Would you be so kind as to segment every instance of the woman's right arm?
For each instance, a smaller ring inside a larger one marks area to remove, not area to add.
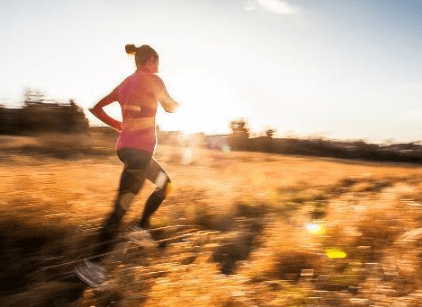
[[[121,131],[121,122],[118,121],[108,115],[104,112],[103,107],[104,107],[112,103],[118,99],[114,90],[113,92],[106,96],[97,103],[93,108],[89,109],[90,112],[103,122],[109,126],[119,131]]]

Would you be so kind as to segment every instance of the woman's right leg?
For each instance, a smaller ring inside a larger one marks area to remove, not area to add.
[[[128,148],[123,148],[118,153],[119,158],[126,164],[121,175],[119,189],[114,206],[113,210],[100,231],[96,247],[94,250],[94,255],[101,255],[107,253],[110,249],[112,245],[112,241],[118,229],[121,220],[132,203],[134,198],[139,192],[146,179],[146,170],[148,167],[151,160],[151,154]]]
[[[155,184],[156,188],[150,196],[146,202],[141,218],[138,223],[138,226],[144,229],[148,229],[151,217],[157,210],[166,197],[169,190],[169,185],[172,183],[168,175],[155,159],[152,159],[147,175],[147,179]]]

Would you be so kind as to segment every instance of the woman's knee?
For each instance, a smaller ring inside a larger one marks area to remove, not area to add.
[[[154,192],[154,193],[160,200],[164,200],[171,191],[171,188],[172,186],[170,178],[166,175],[165,179],[159,184]]]

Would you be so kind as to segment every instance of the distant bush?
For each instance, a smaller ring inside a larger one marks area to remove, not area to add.
[[[274,139],[271,147],[273,152],[285,154],[292,154],[349,159],[353,159],[373,161],[388,161],[412,163],[422,163],[422,146],[414,143],[385,145],[369,144],[363,141],[342,142],[323,139],[304,139],[286,138],[284,139]]]
[[[16,109],[9,109],[0,106],[0,134],[25,134],[37,132],[85,132],[89,129],[89,124],[82,109],[72,100],[67,103],[59,103],[56,101],[47,99],[42,93],[36,90],[28,89],[24,95],[23,107]]]
[[[249,150],[250,148],[248,140],[250,135],[249,128],[247,128],[247,124],[245,120],[241,119],[242,120],[232,121],[230,124],[231,130],[232,128],[232,133],[229,137],[229,146],[235,150]]]
[[[227,136],[220,136],[221,139],[226,139],[231,150],[286,154],[326,157],[330,157],[344,159],[352,159],[374,161],[407,162],[406,163],[422,163],[422,145],[417,143],[391,144],[385,145],[369,144],[362,140],[358,141],[336,141],[323,138],[313,138],[303,139],[291,137],[285,138],[274,138],[275,129],[267,129],[265,133],[257,137],[250,137],[250,131],[247,122],[243,119],[230,122],[232,133]]]

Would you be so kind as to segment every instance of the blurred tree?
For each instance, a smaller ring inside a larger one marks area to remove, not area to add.
[[[63,131],[86,131],[89,127],[89,123],[82,109],[76,105],[76,104],[72,98],[67,105],[61,105],[61,116],[63,120],[63,125],[59,129]]]
[[[2,105],[0,105],[0,133],[5,133],[7,132],[8,124],[6,116],[6,108]]]
[[[34,89],[27,88],[24,93],[24,102],[25,106],[36,105],[40,104],[45,100],[45,96],[41,91]]]
[[[237,150],[247,150],[249,145],[248,140],[250,135],[250,131],[244,118],[239,120],[231,121],[230,124],[230,128],[232,129],[232,133],[229,137],[229,144],[232,149]]]
[[[248,128],[247,129],[247,124],[245,120],[244,119],[240,119],[240,120],[231,121],[230,124],[230,126],[232,130],[233,135],[249,138],[250,134],[250,132]]]
[[[263,139],[263,143],[262,141],[264,151],[267,152],[273,152],[274,140],[273,138],[274,134],[277,131],[274,129],[267,129],[265,132],[265,136]]]
[[[89,127],[89,123],[82,109],[76,105],[74,101],[70,99],[69,104],[63,104],[51,99],[46,99],[45,95],[38,90],[30,89],[26,89],[24,96],[24,105],[19,111],[17,118],[17,126],[19,131],[24,133],[31,132],[56,131],[71,132],[78,132],[87,131]]]
[[[269,129],[265,131],[266,137],[272,139],[273,139],[273,136],[276,131],[275,129]]]

